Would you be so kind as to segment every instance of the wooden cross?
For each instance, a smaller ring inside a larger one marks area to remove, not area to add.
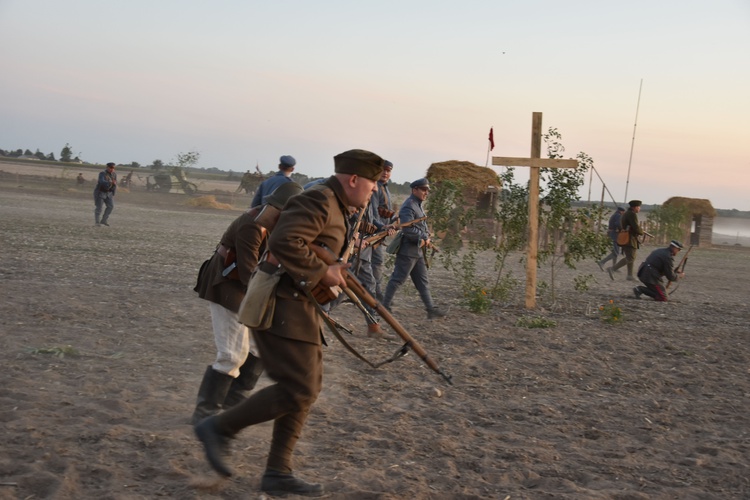
[[[536,304],[537,259],[538,253],[538,228],[540,168],[577,168],[578,164],[577,160],[553,159],[540,159],[541,153],[542,131],[542,112],[533,112],[532,119],[531,153],[530,158],[492,157],[492,164],[497,166],[514,167],[522,166],[530,167],[529,196],[529,238],[527,254],[526,277],[526,289],[525,308],[534,309]]]

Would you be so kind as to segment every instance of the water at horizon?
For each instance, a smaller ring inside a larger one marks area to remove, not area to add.
[[[722,235],[727,238],[750,237],[750,219],[738,218],[716,217],[713,224],[713,233]]]

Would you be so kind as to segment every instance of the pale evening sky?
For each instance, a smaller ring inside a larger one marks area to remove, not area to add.
[[[131,0],[123,3],[98,0],[0,0],[0,148],[59,153],[67,142],[84,161],[150,164],[156,158],[170,163],[179,152],[200,151],[200,166],[245,172],[258,162],[264,172],[276,168],[280,154],[295,155],[298,172],[317,177],[331,174],[333,155],[351,148],[369,149],[394,162],[393,180],[400,183],[422,177],[432,162],[458,159],[485,165],[489,127],[494,126],[495,156],[529,156],[532,111],[542,111],[544,131],[553,126],[562,134],[567,158],[586,151],[618,202],[623,202],[640,83],[643,79],[628,197],[659,204],[672,195],[709,199],[716,208],[750,209],[750,91],[750,0],[523,1],[349,1]],[[592,199],[601,198],[601,182],[592,185]],[[588,199],[588,183],[580,193]]]

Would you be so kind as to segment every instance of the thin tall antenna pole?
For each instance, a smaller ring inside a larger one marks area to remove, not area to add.
[[[640,84],[635,118],[633,135],[631,143],[631,148],[629,161],[628,166],[628,170],[626,182],[625,194],[623,203],[627,203],[627,198],[632,161],[634,145],[638,116],[641,94],[643,79],[641,79]]]

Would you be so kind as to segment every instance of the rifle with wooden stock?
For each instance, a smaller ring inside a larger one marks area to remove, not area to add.
[[[344,290],[349,290],[366,304],[377,312],[384,321],[389,324],[398,335],[404,340],[405,344],[401,350],[401,355],[405,354],[407,348],[413,350],[425,363],[430,368],[442,377],[449,385],[453,385],[451,376],[438,366],[436,362],[431,358],[422,347],[404,328],[392,315],[387,309],[383,306],[368,292],[351,271],[343,270],[346,283]],[[337,258],[333,251],[324,245],[312,244],[311,248],[318,257],[329,265],[344,262],[343,259]],[[377,367],[387,362],[393,361],[395,357],[372,367]]]
[[[674,273],[677,275],[684,273],[684,271],[687,261],[689,255],[694,245],[690,245],[690,247],[676,267],[675,266]],[[672,281],[668,281],[665,287],[665,290],[668,290],[673,282]],[[676,290],[677,286],[670,292],[671,293]]]
[[[435,254],[440,252],[439,248],[430,241],[428,244],[425,240],[420,241],[420,246],[425,262],[425,266],[429,269],[431,265],[431,260]],[[428,248],[432,250],[431,254],[428,257]]]
[[[379,242],[384,239],[388,236],[388,230],[384,230],[373,234],[364,238],[364,242],[365,242],[369,245],[373,245]],[[427,219],[427,216],[422,216],[424,217],[417,218],[407,222],[394,224],[392,226],[393,229],[399,230],[406,227],[409,227],[417,223]]]

